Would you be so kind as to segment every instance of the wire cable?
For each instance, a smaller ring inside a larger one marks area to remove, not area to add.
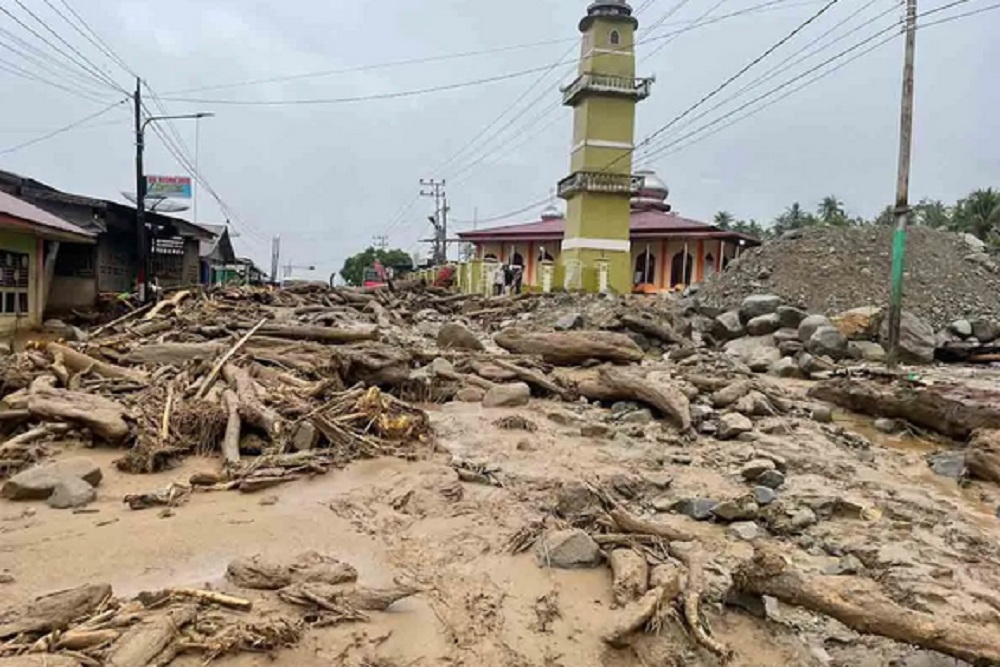
[[[125,99],[111,104],[104,108],[81,119],[36,138],[24,142],[0,151],[0,155],[6,155],[45,141],[49,139],[65,133],[77,128],[85,124],[89,121],[101,116],[129,100]]]
[[[80,14],[76,12],[67,0],[60,0],[66,9],[86,31],[82,30],[71,21],[57,8],[48,0],[43,0],[49,7],[99,51],[114,62],[131,76],[138,78],[138,76],[99,35]]]
[[[103,103],[107,103],[106,99],[100,97],[93,93],[81,88],[71,88],[51,80],[47,79],[6,60],[0,58],[0,69],[14,75],[25,79],[39,82],[67,92],[92,102]]]

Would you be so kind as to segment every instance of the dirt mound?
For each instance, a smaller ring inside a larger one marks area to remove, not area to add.
[[[825,227],[805,230],[799,238],[775,240],[746,253],[724,273],[709,279],[698,294],[704,303],[727,308],[736,307],[746,297],[753,294],[773,293],[812,312],[831,315],[854,307],[886,304],[889,299],[893,227],[836,228]],[[955,319],[978,316],[995,318],[1000,315],[1000,276],[986,255],[977,253],[960,235],[917,226],[909,231],[906,260],[905,308],[931,322],[937,329]]]

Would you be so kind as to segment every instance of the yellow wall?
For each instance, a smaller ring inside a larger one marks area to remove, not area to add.
[[[20,317],[14,315],[0,314],[0,335],[9,334],[19,328],[39,325],[41,321],[40,305],[42,300],[39,298],[41,286],[38,279],[39,272],[38,241],[36,236],[4,230],[0,230],[0,249],[21,253],[27,253],[29,258],[28,313]]]
[[[635,102],[626,98],[608,97],[589,97],[575,107],[574,118],[573,147],[588,139],[602,141],[611,141],[631,144],[634,136],[634,114]],[[629,173],[630,163],[626,169],[623,161],[613,170],[617,173]],[[599,166],[604,167],[607,161]]]
[[[632,25],[627,22],[605,21],[597,20],[584,38],[582,55],[586,56],[581,60],[579,73],[598,72],[633,78],[635,70],[634,49],[634,33]],[[620,38],[618,46],[610,42],[611,31],[618,31]],[[618,53],[601,53],[600,49],[620,52]]]
[[[572,197],[567,204],[567,216],[566,237],[597,238],[619,240],[628,240],[630,236],[630,199],[626,196],[602,193],[585,192]]]

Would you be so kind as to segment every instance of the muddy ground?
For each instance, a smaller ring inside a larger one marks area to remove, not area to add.
[[[223,575],[230,560],[256,554],[284,562],[309,549],[332,555],[355,566],[363,585],[383,586],[402,576],[424,590],[363,622],[307,630],[298,646],[275,652],[221,657],[217,665],[389,665],[618,666],[647,664],[716,665],[722,662],[694,644],[677,623],[664,628],[645,651],[611,649],[600,639],[615,619],[609,568],[563,570],[540,568],[533,551],[510,555],[507,543],[519,530],[556,512],[573,485],[624,488],[656,517],[695,532],[708,554],[703,612],[714,636],[734,652],[728,664],[742,666],[803,665],[942,667],[964,663],[881,638],[857,634],[833,620],[771,600],[754,612],[724,602],[734,567],[751,556],[754,548],[722,523],[698,522],[670,511],[675,501],[686,498],[729,499],[745,495],[749,488],[739,472],[748,461],[765,456],[781,461],[788,479],[779,493],[784,505],[814,514],[796,533],[771,539],[802,572],[875,581],[898,604],[948,619],[994,627],[1000,622],[1000,528],[996,514],[1000,493],[992,484],[960,482],[931,472],[925,455],[957,446],[924,434],[883,435],[867,418],[835,410],[833,424],[811,419],[805,394],[810,382],[768,379],[797,398],[804,410],[758,420],[752,433],[735,442],[684,436],[657,420],[582,430],[580,425],[609,423],[611,411],[595,405],[558,403],[535,399],[524,409],[491,409],[465,402],[428,407],[437,437],[437,452],[415,461],[387,458],[357,462],[342,470],[254,494],[198,493],[171,512],[130,510],[120,499],[127,494],[152,490],[219,466],[217,458],[188,457],[179,468],[148,476],[124,475],[111,464],[120,451],[66,447],[56,458],[83,454],[100,464],[104,474],[97,501],[78,513],[50,509],[43,503],[0,502],[0,572],[13,581],[0,585],[0,597],[13,605],[43,593],[88,583],[107,582],[123,597],[164,587],[193,586],[231,591],[257,600],[256,614],[281,613],[283,603],[234,588]],[[944,369],[937,373],[975,375],[976,382],[994,384],[1000,373],[988,370]],[[486,484],[460,482],[455,464],[487,471]],[[535,431],[499,429],[493,422],[514,415],[535,424]],[[200,665],[199,657],[179,657],[173,664]]]

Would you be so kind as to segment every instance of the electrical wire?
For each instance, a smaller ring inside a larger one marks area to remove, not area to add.
[[[25,60],[32,59],[36,62],[44,62],[52,68],[58,68],[62,76],[74,79],[74,85],[94,85],[95,81],[88,73],[82,72],[77,68],[53,56],[49,53],[37,47],[19,36],[0,26],[0,35],[13,44],[5,44],[6,49],[16,53]],[[17,49],[12,45],[17,45]]]
[[[42,142],[54,137],[68,132],[85,124],[89,121],[101,116],[129,100],[125,99],[111,104],[104,108],[81,119],[36,138],[21,143],[6,149],[0,150],[0,155],[6,155]]]
[[[644,56],[640,62],[646,61],[659,52],[676,39],[680,33],[678,33],[663,41],[652,50]],[[698,17],[695,21],[699,22],[703,20],[711,14],[723,4],[727,1],[725,0],[718,0],[718,1]]]
[[[49,7],[99,51],[114,62],[126,72],[134,77],[139,77],[118,55],[74,8],[69,4],[68,0],[60,0],[66,9],[86,31],[82,30],[71,21],[57,8],[48,0],[43,0]]]
[[[100,103],[105,103],[108,101],[100,97],[93,93],[79,87],[74,89],[50,80],[36,74],[4,59],[0,59],[0,69],[14,75],[25,79],[39,82],[64,91],[90,101]]]

